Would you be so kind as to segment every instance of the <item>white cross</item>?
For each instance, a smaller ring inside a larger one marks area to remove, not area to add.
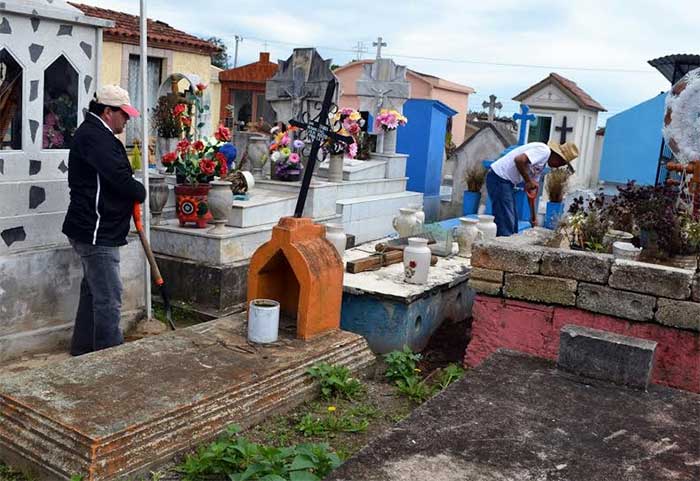
[[[384,39],[380,36],[377,40],[376,42],[373,42],[373,46],[377,47],[377,50],[376,59],[380,59],[381,57],[381,48],[387,46],[387,43],[382,41]]]

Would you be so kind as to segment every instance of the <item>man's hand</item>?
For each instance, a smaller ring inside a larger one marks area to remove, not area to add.
[[[538,223],[537,218],[533,218],[532,217],[531,222],[532,227],[534,227],[538,226]]]
[[[528,193],[532,195],[536,193],[538,189],[538,183],[534,181],[530,180],[531,181],[526,182],[525,187],[526,193]]]

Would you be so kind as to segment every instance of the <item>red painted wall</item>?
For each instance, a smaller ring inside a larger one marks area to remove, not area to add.
[[[478,365],[498,348],[505,348],[549,359],[556,360],[558,354],[560,329],[568,323],[607,331],[657,342],[652,382],[694,392],[700,393],[700,333],[664,326],[654,323],[634,322],[573,308],[555,307],[477,295],[472,309],[472,339],[466,351],[465,365],[472,366]]]

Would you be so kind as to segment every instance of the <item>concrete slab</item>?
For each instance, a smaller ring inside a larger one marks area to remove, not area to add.
[[[343,167],[343,180],[350,181],[377,179],[384,179],[386,171],[386,162],[374,160],[364,160],[345,159]],[[317,176],[328,178],[329,162],[323,162],[318,165]]]
[[[375,361],[361,336],[338,330],[308,342],[293,339],[283,331],[280,341],[270,346],[249,346],[244,336],[244,317],[232,316],[57,363],[53,365],[0,378],[0,458],[17,466],[31,469],[43,479],[68,480],[72,474],[84,474],[86,481],[111,480],[143,471],[178,453],[210,438],[232,423],[247,427],[275,411],[290,408],[312,395],[317,386],[305,373],[309,366],[321,361],[344,365],[357,372]]]
[[[654,386],[646,393],[606,384],[587,384],[580,379],[556,370],[553,363],[519,354],[501,351],[446,390],[417,409],[410,416],[367,446],[330,475],[328,481],[397,481],[401,480],[470,481],[524,480],[539,481],[590,481],[594,480],[655,481],[669,480],[688,481],[700,479],[700,426],[697,422],[700,411],[700,395]]]
[[[297,199],[297,195],[290,193],[282,193],[275,191],[260,189],[254,189],[250,192],[248,200],[234,200],[232,204],[232,208],[227,225],[234,227],[244,228],[276,223],[281,217],[288,216],[293,214]]]

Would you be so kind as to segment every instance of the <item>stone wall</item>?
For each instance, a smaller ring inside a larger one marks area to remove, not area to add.
[[[609,255],[537,246],[542,239],[536,233],[474,244],[469,285],[478,293],[473,306],[472,340],[466,353],[465,364],[475,366],[499,348],[508,348],[550,359],[556,359],[559,347],[559,330],[563,325],[574,324],[658,342],[652,379],[654,383],[700,392],[700,277],[691,270],[617,259]]]
[[[477,243],[473,250],[470,286],[482,294],[532,302],[576,307],[583,310],[635,321],[652,322],[677,328],[700,332],[700,276],[690,270],[627,260],[615,259],[610,255],[506,242],[498,240],[487,243]]]

